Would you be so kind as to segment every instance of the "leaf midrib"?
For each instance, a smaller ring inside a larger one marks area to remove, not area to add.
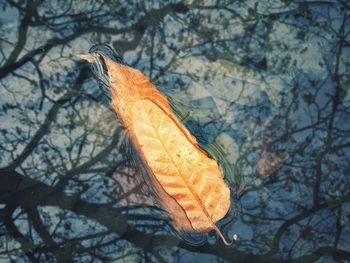
[[[161,145],[168,156],[170,158],[171,162],[175,167],[178,173],[181,177],[185,183],[186,186],[191,193],[195,198],[199,206],[205,215],[209,220],[211,222],[212,226],[215,225],[212,218],[205,207],[198,195],[192,188],[187,179],[183,174],[180,169],[184,163],[185,159],[182,160],[180,167],[177,166],[175,161],[172,157],[172,156],[167,149],[167,148],[164,144],[159,134],[158,129],[154,124],[152,120],[153,119],[149,117],[149,114],[147,114],[149,119],[150,127],[154,130]],[[196,171],[198,170],[196,169],[191,171],[191,175]],[[186,209],[185,209],[180,205],[185,211],[187,215]],[[192,224],[191,220],[189,220],[191,224],[192,226]],[[165,188],[164,190],[169,194],[166,190]],[[177,200],[176,198],[173,199]]]

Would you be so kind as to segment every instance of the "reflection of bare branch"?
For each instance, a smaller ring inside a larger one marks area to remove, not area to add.
[[[348,251],[332,247],[320,247],[312,253],[308,255],[302,256],[292,261],[293,262],[301,262],[299,263],[306,262],[312,262],[316,261],[320,258],[325,255],[332,255],[334,258],[339,259],[346,260],[350,258],[350,254]]]
[[[39,1],[28,0],[24,11],[24,15],[22,20],[19,26],[18,35],[18,40],[13,50],[12,51],[4,64],[4,68],[11,64],[15,62],[20,53],[23,49],[26,43],[27,34],[30,23],[31,18],[34,12],[36,12],[36,9],[39,3]]]
[[[10,129],[0,129],[5,138],[0,143],[0,205],[1,230],[18,247],[3,249],[0,254],[11,258],[22,253],[25,259],[35,261],[81,261],[90,256],[92,260],[111,261],[131,255],[139,259],[164,262],[172,259],[158,247],[170,248],[180,258],[187,252],[210,254],[227,261],[291,262],[314,261],[332,257],[336,260],[344,260],[350,256],[344,249],[348,227],[349,180],[347,174],[349,169],[350,129],[346,122],[349,118],[349,108],[343,99],[349,81],[346,75],[349,65],[345,48],[349,43],[349,5],[343,1],[284,1],[267,11],[267,1],[247,3],[218,1],[211,5],[157,2],[157,7],[147,3],[92,1],[88,5],[73,0],[62,3],[54,11],[48,1],[31,0],[19,2],[7,0],[8,5],[18,10],[18,24],[12,30],[4,27],[5,37],[1,37],[4,48],[0,48],[2,64],[0,71],[1,87],[8,96],[1,99],[0,117],[15,123]],[[241,213],[230,213],[220,226],[228,233],[244,229],[234,247],[224,247],[221,243],[194,245],[181,239],[171,231],[171,222],[163,211],[153,206],[156,202],[147,195],[149,191],[138,179],[143,169],[134,165],[130,151],[122,143],[121,128],[115,122],[115,115],[100,106],[100,95],[95,84],[85,80],[90,71],[76,67],[69,55],[71,46],[79,49],[80,40],[85,46],[97,42],[109,42],[119,51],[126,54],[137,68],[148,68],[150,79],[170,88],[164,92],[172,95],[172,87],[190,102],[192,98],[191,88],[206,85],[206,94],[220,90],[213,98],[220,111],[219,117],[209,115],[206,121],[194,118],[190,128],[214,141],[223,134],[223,145],[232,158],[232,188],[244,192],[231,205],[232,210],[239,204]],[[260,89],[258,80],[252,93],[246,92],[250,87],[221,79],[222,68],[204,67],[198,62],[199,73],[190,73],[191,66],[181,62],[195,55],[218,61],[223,58],[256,72],[268,84],[269,74],[281,74],[281,82],[271,84],[271,91]],[[319,65],[311,63],[303,69],[302,63],[309,63],[302,56],[311,57],[314,47],[320,57]],[[277,105],[273,100],[274,86],[282,85],[281,102]],[[76,226],[89,225],[87,233],[73,233]],[[67,93],[56,101],[55,92],[63,86]],[[59,68],[51,69],[56,75],[45,75],[51,62]],[[256,96],[255,92],[262,94],[256,102],[245,96]],[[265,177],[258,177],[260,159]],[[291,79],[285,76],[289,71],[298,72]],[[25,83],[21,90],[17,89],[16,83]],[[256,66],[262,60],[266,63],[263,67]],[[20,227],[22,221],[28,228]]]
[[[12,216],[13,211],[14,213],[15,207],[6,207],[4,213],[4,215],[2,219],[5,226],[7,230],[16,241],[20,243],[21,247],[21,249],[31,261],[35,262],[39,262],[39,261],[34,255],[31,251],[35,246],[32,242],[31,240],[30,240],[19,231],[13,221]]]
[[[81,201],[78,196],[68,196],[61,192],[40,182],[23,177],[16,172],[0,172],[0,181],[7,180],[12,187],[5,187],[9,190],[9,195],[0,195],[1,202],[12,199],[15,193],[18,205],[29,207],[34,207],[38,205],[51,205],[58,206],[64,209],[71,210],[77,213],[93,219],[101,224],[106,226],[112,231],[120,235],[120,237],[147,251],[151,251],[159,246],[171,246],[178,243],[181,248],[191,251],[202,251],[206,253],[211,253],[227,259],[238,258],[242,259],[255,258],[250,255],[239,251],[226,249],[223,244],[218,244],[214,245],[206,244],[201,247],[192,246],[181,241],[178,238],[171,235],[157,235],[144,233],[139,231],[128,224],[128,220],[133,220],[142,221],[144,215],[123,215],[119,208],[114,208],[112,204],[101,204],[97,205]],[[3,191],[0,185],[0,193]],[[17,195],[18,191],[22,194]],[[15,182],[21,182],[19,185]],[[148,216],[150,220],[153,217]],[[156,216],[153,220],[157,220]]]
[[[278,250],[280,240],[289,227],[298,222],[308,217],[313,215],[317,212],[323,209],[327,209],[337,207],[343,204],[350,202],[350,195],[346,195],[339,198],[330,200],[327,200],[327,202],[318,205],[306,210],[299,214],[289,219],[282,224],[279,228],[275,235],[272,243],[271,248],[267,255],[271,255],[275,254]]]
[[[1,182],[5,178],[10,181],[15,181],[21,178],[23,184],[31,187],[27,187],[21,190],[21,195],[16,199],[19,203],[27,206],[44,205],[58,205],[65,209],[72,210],[79,214],[83,214],[89,218],[93,218],[110,229],[136,245],[148,251],[158,246],[180,242],[179,246],[184,249],[191,251],[201,251],[214,254],[229,260],[233,258],[239,261],[243,261],[249,258],[254,259],[253,255],[248,255],[233,249],[225,249],[222,244],[216,244],[214,245],[206,244],[199,247],[189,245],[178,240],[172,236],[152,235],[143,233],[127,225],[127,217],[121,215],[119,209],[114,208],[110,205],[96,205],[85,202],[74,196],[66,196],[60,192],[56,192],[53,188],[38,182],[30,182],[31,180],[22,177],[17,173],[14,172],[0,175]],[[307,217],[324,208],[335,207],[345,202],[350,202],[350,196],[337,200],[333,200],[316,208],[308,210],[301,214],[285,222],[277,233],[276,237],[280,237],[290,225]],[[343,257],[347,256],[348,252],[333,248],[319,248],[316,252],[304,257],[313,257],[320,252],[327,254],[333,254]],[[263,257],[259,256],[257,259],[265,258],[267,262],[274,262],[274,259],[270,257],[276,252],[277,246],[273,245],[269,254]],[[278,244],[278,240],[274,239],[274,244]],[[113,222],[109,218],[114,218]],[[142,219],[139,216],[138,220]]]
[[[64,104],[67,101],[73,96],[78,93],[78,89],[73,89],[57,101],[49,111],[46,118],[44,122],[38,130],[31,140],[26,146],[22,153],[8,166],[1,169],[7,170],[11,170],[15,168],[19,165],[29,156],[32,151],[37,145],[44,135],[49,131],[49,127],[52,121],[54,121],[57,114],[59,110]],[[87,73],[87,69],[82,70],[76,82],[76,87],[80,87],[79,84],[81,84]]]
[[[147,26],[152,25],[154,21],[152,20],[155,16],[159,19],[163,18],[168,12],[173,11],[183,12],[187,10],[183,4],[169,4],[162,9],[156,10],[151,10],[143,17],[132,26],[129,28],[125,28],[119,29],[101,26],[94,25],[90,25],[86,27],[76,29],[71,35],[66,36],[62,38],[55,37],[49,40],[44,44],[37,48],[32,50],[15,62],[15,61],[10,60],[4,65],[0,69],[0,79],[6,77],[10,73],[28,62],[37,55],[38,55],[44,52],[47,52],[54,47],[59,45],[68,43],[73,40],[85,34],[94,32],[98,32],[107,34],[111,34],[118,35],[116,34],[128,33],[131,31],[135,31],[135,37],[133,41],[125,43],[120,41],[115,43],[118,47],[125,51],[127,50],[134,49],[140,41],[145,30]],[[14,60],[18,55],[17,50],[13,56]]]
[[[99,161],[105,159],[105,158],[115,147],[119,139],[119,137],[120,129],[116,129],[112,138],[113,138],[110,144],[100,152],[96,155],[86,162],[80,165],[69,171],[62,177],[57,185],[58,188],[63,188],[67,183],[70,178],[74,175],[79,174],[85,170],[92,166]],[[121,165],[121,164],[123,160],[118,163],[114,164],[117,166]]]
[[[38,233],[42,239],[45,243],[45,244],[50,246],[55,244],[53,243],[55,243],[49,232],[47,230],[42,221],[38,212],[36,208],[25,208],[26,211],[28,215],[28,218],[33,225],[35,229]]]

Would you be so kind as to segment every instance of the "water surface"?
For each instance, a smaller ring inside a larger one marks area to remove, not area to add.
[[[345,1],[211,1],[204,3],[197,1],[176,2],[172,1],[131,2],[97,1],[29,1],[6,1],[1,5],[0,29],[0,262],[189,262],[193,261],[214,262],[344,262],[350,258],[350,161],[350,5]],[[126,138],[125,133],[87,64],[77,59],[74,54],[88,52],[92,45],[105,43],[116,49],[128,64],[144,72],[169,99],[182,121],[197,138],[203,148],[219,161],[225,172],[225,180],[232,190],[231,210],[218,225],[227,238],[237,233],[238,239],[231,247],[225,247],[214,233],[198,237],[179,235],[143,180],[144,172]]]

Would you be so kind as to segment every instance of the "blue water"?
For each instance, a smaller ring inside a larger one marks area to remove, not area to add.
[[[89,1],[57,2],[29,1],[1,1],[0,31],[0,262],[299,262],[347,262],[350,257],[350,176],[350,97],[349,93],[350,29],[350,4],[346,1],[234,1],[230,2],[164,1],[138,2]],[[127,64],[141,71],[165,94],[182,122],[197,139],[202,148],[218,161],[231,192],[231,206],[229,212],[217,225],[228,240],[234,233],[238,238],[231,247],[225,246],[214,232],[196,235],[177,232],[147,182],[145,170],[128,140],[123,128],[87,62],[80,60],[75,54],[87,53],[92,46],[103,43],[111,46]]]

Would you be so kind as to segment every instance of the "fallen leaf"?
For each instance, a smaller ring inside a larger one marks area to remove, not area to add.
[[[136,150],[143,161],[148,171],[150,181],[159,197],[163,206],[171,216],[177,229],[184,231],[208,232],[212,230],[216,231],[226,245],[230,245],[215,224],[226,215],[230,207],[230,191],[225,183],[220,169],[216,161],[212,159],[201,149],[196,140],[178,120],[168,102],[167,98],[160,92],[155,87],[141,72],[126,65],[116,62],[96,51],[88,55],[80,56],[90,62],[93,60],[97,63],[104,63],[103,68],[107,71],[110,89],[112,96],[112,106],[125,127]]]
[[[258,162],[257,167],[259,175],[263,178],[266,178],[270,176],[280,168],[285,160],[288,159],[288,154],[275,154],[277,155],[269,156],[263,156]]]

